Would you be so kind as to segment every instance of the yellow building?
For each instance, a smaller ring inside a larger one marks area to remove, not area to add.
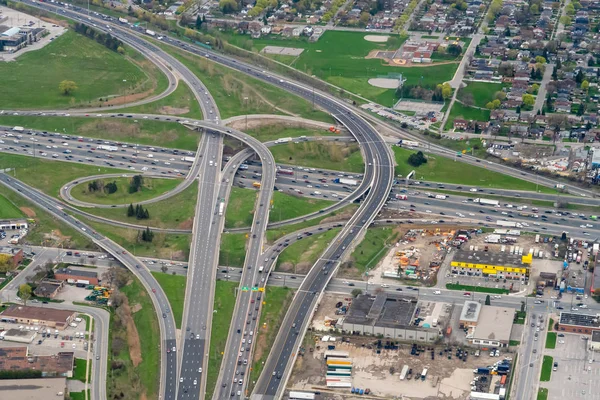
[[[531,257],[525,256],[512,255],[507,253],[460,250],[456,252],[454,257],[450,264],[452,273],[456,275],[481,276],[489,276],[504,279],[518,279],[529,276],[529,271],[531,263]]]

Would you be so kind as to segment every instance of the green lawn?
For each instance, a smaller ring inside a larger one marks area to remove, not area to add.
[[[0,219],[15,219],[24,217],[23,212],[14,204],[5,197],[0,195]]]
[[[514,322],[515,324],[524,325],[526,317],[526,312],[524,311],[516,311],[515,316]]]
[[[543,356],[543,361],[540,379],[541,382],[545,382],[550,381],[553,365],[553,357],[544,355],[546,356]]]
[[[26,210],[29,218],[34,219],[35,223],[29,228],[29,232],[25,238],[25,243],[33,245],[43,245],[53,247],[59,247],[81,249],[96,249],[96,246],[87,238],[75,229],[63,223],[47,213],[44,209],[40,208],[19,194],[1,185],[0,186],[0,198],[4,198],[12,204],[22,210]]]
[[[173,93],[166,97],[153,102],[137,106],[127,108],[119,110],[121,112],[147,114],[160,114],[181,116],[196,119],[203,119],[202,112],[199,103],[187,84],[180,80],[176,89]]]
[[[262,142],[272,141],[281,138],[289,137],[296,138],[302,136],[333,136],[334,134],[325,129],[317,129],[293,127],[289,127],[283,124],[276,124],[264,125],[257,128],[246,130],[245,132]]]
[[[510,340],[509,342],[509,346],[518,346],[520,345],[520,341],[518,340]]]
[[[335,202],[327,200],[298,196],[278,191],[273,193],[272,206],[269,217],[269,222],[276,222],[285,220],[312,213],[331,205]],[[255,199],[257,194],[256,190],[232,187],[232,189],[226,211],[225,220],[225,226],[226,228],[251,226],[254,214]]]
[[[56,161],[48,160],[26,156],[3,153],[0,158],[0,169],[11,168],[16,171],[9,171],[9,174],[31,186],[34,187],[51,196],[58,197],[60,188],[66,183],[82,177],[100,174],[107,174],[122,173],[127,170],[79,164],[71,162]]]
[[[277,259],[276,270],[298,273],[304,273],[308,271],[339,232],[341,228],[334,228],[302,239],[293,243],[282,251]]]
[[[481,167],[469,165],[442,156],[431,154],[426,154],[428,162],[416,168],[408,164],[408,157],[416,151],[403,148],[396,146],[392,146],[396,161],[395,174],[405,176],[413,170],[415,170],[415,174],[414,179],[425,180],[436,182],[460,184],[491,188],[497,188],[519,190],[535,190],[535,183],[528,182],[517,178],[502,174],[489,170],[485,166]],[[555,193],[555,190],[539,186],[540,190]]]
[[[136,203],[154,198],[164,193],[172,190],[177,186],[183,182],[179,179],[155,178],[144,177],[142,186],[139,191],[133,193],[129,193],[129,189],[132,178],[118,177],[120,178],[110,178],[97,180],[104,185],[114,182],[117,186],[117,192],[109,194],[103,190],[89,191],[89,184],[92,182],[84,182],[74,186],[71,190],[72,197],[78,200],[91,203],[104,205]]]
[[[141,67],[131,62],[124,56],[112,51],[90,39],[69,30],[42,49],[22,54],[13,62],[0,63],[0,74],[3,78],[3,88],[0,92],[0,103],[4,109],[31,108],[39,109],[44,108],[57,109],[74,106],[96,105],[99,98],[129,94],[153,89],[157,82],[149,82],[150,78],[146,75]],[[69,95],[61,95],[58,86],[62,80],[73,80],[79,88]]]
[[[184,306],[186,283],[186,276],[174,275],[166,273],[152,272],[152,274],[166,294],[170,305],[177,328],[181,328]]]
[[[160,201],[143,205],[148,211],[150,218],[145,220],[138,220],[134,217],[127,217],[127,208],[80,208],[83,210],[98,216],[107,218],[118,221],[126,222],[153,227],[170,228],[191,229],[193,222],[194,211],[197,199],[198,189],[198,184],[192,184],[181,192],[170,198]]]
[[[201,57],[195,56],[167,45],[157,42],[157,44],[184,64],[197,76],[201,79],[214,99],[219,109],[220,114],[223,119],[238,115],[251,114],[275,114],[298,115],[311,119],[332,122],[332,117],[327,113],[314,109],[312,103],[266,83],[247,76],[240,77],[240,73]]]
[[[475,286],[455,284],[446,283],[446,289],[453,290],[461,291],[478,292],[484,293],[501,294],[508,294],[510,290],[498,288],[491,288]]]
[[[454,120],[458,118],[468,120],[489,121],[490,117],[490,110],[486,109],[480,109],[472,107],[466,106],[458,102],[454,102],[454,103],[443,130],[449,130],[453,129],[453,124]]]
[[[122,228],[102,223],[92,221],[86,218],[82,217],[80,219],[100,233],[122,246],[136,256],[162,258],[176,260],[188,260],[190,247],[191,234],[167,234],[158,232],[154,232],[154,237],[152,243],[144,242],[139,239],[140,232],[134,229]]]
[[[362,274],[375,267],[380,260],[385,256],[386,250],[390,244],[396,241],[399,234],[393,227],[387,226],[381,227],[371,228],[367,230],[364,238],[351,254],[351,258],[353,262],[353,266]]]
[[[546,388],[539,388],[538,391],[537,396],[537,400],[547,400],[548,396],[548,389]]]
[[[556,332],[547,332],[546,343],[545,348],[550,349],[554,349],[556,348],[557,334]]]
[[[258,51],[268,45],[301,48],[305,49],[292,66],[297,69],[318,77],[351,92],[361,95],[386,106],[391,106],[395,98],[394,90],[378,88],[370,85],[368,79],[390,74],[402,74],[406,80],[406,84],[415,85],[421,83],[430,87],[451,79],[455,73],[458,63],[412,67],[389,66],[379,59],[372,58],[368,59],[364,58],[373,50],[397,50],[407,38],[394,35],[385,43],[378,43],[370,42],[364,39],[365,33],[361,32],[333,31],[328,29],[317,42],[308,42],[307,38],[295,39],[289,39],[273,36],[249,41],[247,35],[229,35],[225,38],[232,43],[250,50]]]
[[[350,204],[339,210],[305,221],[272,229],[267,230],[266,235],[268,243],[272,243],[282,237],[293,232],[313,226],[317,225],[323,222],[333,222],[332,219],[339,220],[341,224],[346,223],[343,221],[351,217],[358,207],[356,204]]]
[[[216,281],[214,301],[214,312],[212,320],[212,324],[209,355],[209,362],[207,375],[206,398],[212,398],[218,376],[222,358],[222,353],[224,352],[232,316],[236,300],[236,290],[239,284],[235,282]]]
[[[269,147],[276,162],[287,164],[349,172],[361,173],[364,172],[364,162],[358,145],[354,143],[318,142],[311,141],[296,144],[292,142],[285,144]]]
[[[75,363],[72,377],[67,379],[74,380],[78,380],[85,383],[86,379],[86,367],[88,362],[89,361],[85,359],[75,358]],[[90,373],[91,375],[91,365],[88,374],[88,377]]]
[[[132,120],[132,119],[88,117],[67,117],[26,116],[0,115],[0,124],[10,126],[22,126],[26,128],[52,132],[58,132],[92,138],[120,141],[128,143],[155,146],[174,148],[193,151],[197,150],[200,137],[200,133],[189,129],[178,123],[157,121],[149,119]]]
[[[80,392],[69,392],[70,400],[84,400],[86,399],[84,390]],[[88,389],[88,395],[87,399],[90,399],[91,397],[90,393],[90,389]]]
[[[267,287],[262,299],[263,303],[258,327],[255,333],[255,342],[251,374],[250,372],[249,390],[251,390],[261,373],[272,344],[274,341],[282,321],[293,298],[293,291],[285,287],[271,287]]]
[[[223,233],[221,237],[221,243],[219,255],[219,265],[226,266],[243,267],[245,259],[246,251],[245,245],[247,240],[247,233]]]
[[[503,86],[501,83],[475,82],[466,82],[467,86],[460,89],[457,95],[458,100],[463,100],[470,95],[474,101],[474,105],[480,107],[485,107],[486,104],[494,99],[495,93],[502,90]]]

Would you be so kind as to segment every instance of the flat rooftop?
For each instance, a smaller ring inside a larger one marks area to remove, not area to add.
[[[477,323],[479,319],[480,313],[482,307],[479,302],[471,301],[466,301],[461,312],[460,321],[465,321],[473,323]]]
[[[353,300],[347,315],[344,321],[345,323],[366,325],[393,328],[407,327],[410,326],[417,306],[417,300],[413,297],[384,293],[380,293],[375,296],[366,294],[359,296]]]
[[[62,274],[78,276],[82,276],[86,277],[97,278],[98,276],[97,272],[93,271],[88,270],[90,269],[81,269],[69,267],[65,268],[62,268],[55,270],[55,274]]]
[[[53,309],[49,308],[16,305],[12,305],[1,313],[0,314],[0,319],[11,319],[9,318],[21,319],[38,320],[60,322],[65,323],[74,313],[74,311]]]
[[[32,339],[38,333],[34,330],[24,330],[13,328],[14,329],[10,329],[6,330],[5,337],[16,337]]]
[[[600,328],[600,320],[598,315],[591,315],[575,313],[567,312],[561,312],[559,322],[559,324],[563,325],[580,326],[585,327]]]
[[[39,379],[26,379],[4,380],[0,380],[0,398],[9,399],[9,398],[23,400],[46,400],[55,398],[59,392],[66,392],[66,378],[41,378]]]
[[[499,266],[528,268],[528,265],[522,263],[522,256],[512,254],[512,255],[507,252],[481,251],[463,250],[456,251],[452,261],[459,262]]]
[[[479,315],[479,319],[473,333],[473,339],[492,340],[503,342],[509,342],[512,329],[515,312],[513,308],[490,306],[482,306]]]
[[[15,371],[32,369],[41,371],[46,375],[64,374],[72,371],[74,360],[74,352],[58,352],[57,354],[46,356],[38,356],[30,354],[27,347],[14,347],[0,348],[0,370],[8,370]]]
[[[596,343],[600,342],[600,331],[594,331],[592,332],[592,336],[591,338],[592,342],[596,342]]]

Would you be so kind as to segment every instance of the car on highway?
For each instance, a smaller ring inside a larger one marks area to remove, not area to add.
[[[462,295],[465,297],[470,297],[471,295],[471,293],[470,292],[466,292]]]

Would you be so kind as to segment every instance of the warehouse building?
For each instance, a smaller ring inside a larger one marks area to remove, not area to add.
[[[595,331],[600,331],[600,320],[597,315],[591,315],[567,312],[561,312],[558,324],[558,330],[564,332],[591,334]]]
[[[27,400],[46,400],[55,398],[60,399],[65,397],[57,397],[65,393],[67,388],[66,383],[66,378],[54,378],[24,379],[18,379],[0,380],[0,393],[10,393],[12,399]]]
[[[34,291],[34,295],[37,297],[54,299],[56,296],[64,286],[64,281],[60,280],[52,279],[43,279]]]
[[[10,329],[6,330],[7,331],[0,332],[0,340],[22,343],[32,343],[37,333],[35,330]]]
[[[474,345],[486,346],[505,347],[509,345],[515,312],[513,308],[490,306],[482,305],[478,302],[472,301],[466,301],[461,312],[459,323],[460,327],[469,329],[467,335],[467,339]]]
[[[71,267],[61,268],[55,270],[55,279],[60,280],[66,281],[73,284],[80,283],[95,285],[98,285],[99,281],[97,273],[88,269],[79,269]]]
[[[0,314],[0,322],[6,322],[24,324],[38,326],[44,326],[56,329],[64,330],[74,319],[76,314],[72,311],[38,307],[15,305],[11,305]]]
[[[0,231],[3,230],[13,230],[28,229],[28,222],[25,220],[18,219],[16,220],[13,219],[9,220],[0,220]]]
[[[593,331],[590,340],[588,340],[589,349],[593,351],[600,351],[600,331]]]
[[[518,280],[529,277],[529,273],[531,262],[530,257],[516,255],[505,252],[458,250],[455,254],[451,264],[451,272],[456,275],[477,276],[513,280]]]
[[[74,361],[74,352],[60,352],[56,354],[47,356],[37,356],[29,353],[28,348],[24,346],[22,347],[14,347],[0,348],[0,371],[21,371],[34,370],[42,372],[42,377],[72,377]]]
[[[342,324],[342,330],[349,333],[375,336],[380,335],[386,338],[411,341],[433,342],[441,336],[439,328],[422,327],[415,324],[415,315],[417,307],[417,300],[413,297],[397,295],[383,292],[376,295],[364,294],[354,299]]]

